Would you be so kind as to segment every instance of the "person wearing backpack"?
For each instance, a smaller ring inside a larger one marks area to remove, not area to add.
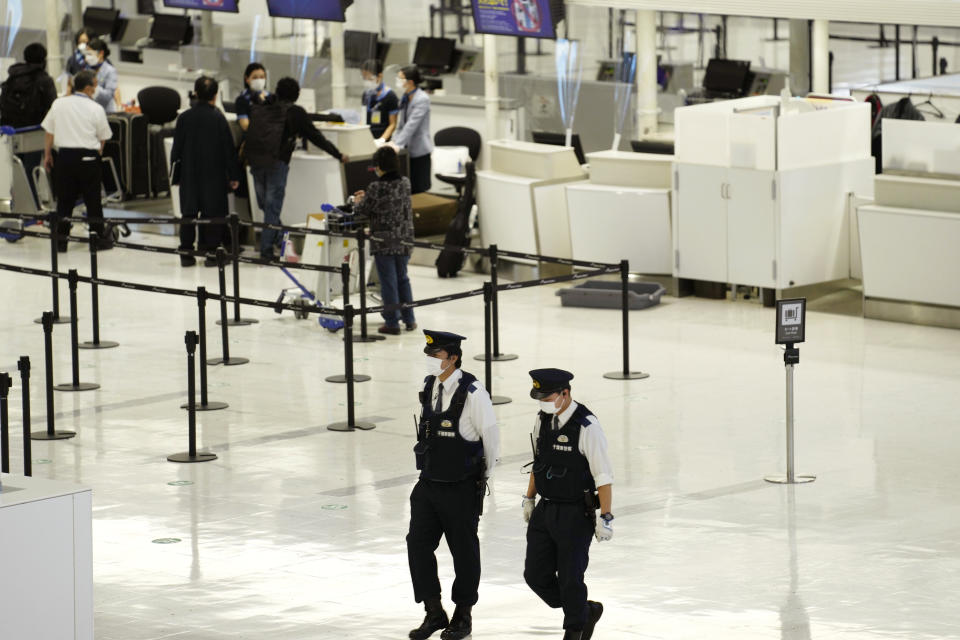
[[[258,204],[264,213],[264,222],[268,224],[279,224],[285,193],[290,161],[298,139],[305,138],[343,163],[349,162],[349,158],[343,154],[318,131],[303,108],[293,103],[299,98],[300,86],[296,80],[286,77],[279,80],[274,95],[267,99],[261,104],[252,104],[244,148],[244,155],[251,170]],[[274,260],[281,236],[280,231],[263,228],[261,232],[260,255],[263,260]]]
[[[24,62],[12,65],[9,69],[8,76],[2,87],[0,98],[0,125],[10,126],[16,128],[35,126],[41,123],[57,96],[57,92],[53,79],[45,70],[47,53],[46,49],[41,43],[32,43],[24,49]]]

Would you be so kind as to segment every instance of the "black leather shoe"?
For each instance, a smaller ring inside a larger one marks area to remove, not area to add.
[[[581,640],[588,640],[592,637],[595,625],[602,615],[603,611],[603,605],[599,602],[587,600],[588,614],[586,622],[582,631]]]
[[[472,625],[471,606],[457,606],[452,617],[450,623],[441,635],[441,640],[462,640],[471,635],[472,629]]]
[[[190,267],[196,265],[196,260],[193,256],[185,255],[180,255],[180,263],[182,267]]]
[[[380,325],[378,328],[378,332],[382,334],[393,335],[401,335],[401,330],[399,326],[394,327],[386,325]]]
[[[573,630],[567,629],[563,638],[563,640],[582,640],[582,631],[578,630]]]
[[[209,268],[214,267],[218,267],[218,262],[216,257],[207,255],[204,260],[204,266]]]
[[[420,627],[409,632],[408,637],[412,640],[425,640],[438,631],[446,628],[449,624],[449,620],[447,615],[443,609],[439,599],[425,601],[426,615],[423,622]]]

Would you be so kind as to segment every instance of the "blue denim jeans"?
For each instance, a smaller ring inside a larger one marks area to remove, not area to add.
[[[264,222],[270,224],[281,224],[280,217],[283,205],[289,169],[289,165],[278,160],[275,164],[263,167],[251,167],[257,201],[259,206],[264,211]],[[262,257],[273,259],[273,246],[279,243],[281,232],[270,229],[261,229],[261,235],[260,252]]]
[[[410,258],[404,255],[375,255],[374,258],[380,282],[382,302],[387,305],[413,301],[412,292],[407,272],[407,265]],[[412,308],[400,310],[387,310],[381,313],[387,326],[398,327],[402,316],[403,322],[409,325],[415,323],[415,316]]]

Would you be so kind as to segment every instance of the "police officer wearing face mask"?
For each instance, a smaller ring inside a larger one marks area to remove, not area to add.
[[[596,417],[583,405],[571,400],[570,388],[571,373],[558,369],[538,369],[529,372],[532,379],[531,397],[539,401],[540,409],[533,432],[534,454],[533,470],[522,503],[524,520],[528,523],[524,578],[532,590],[550,607],[564,609],[564,640],[589,640],[603,611],[601,603],[587,600],[587,589],[583,579],[588,563],[591,537],[603,542],[612,538],[612,489],[613,473],[604,434]],[[597,505],[600,510],[600,518],[595,517]],[[542,499],[535,504],[537,493]]]
[[[472,630],[471,608],[477,602],[480,573],[480,557],[477,531],[487,479],[499,456],[499,432],[489,394],[474,376],[461,370],[463,336],[447,332],[424,330],[427,374],[420,396],[421,416],[417,428],[417,443],[414,450],[420,477],[411,494],[411,518],[407,542],[409,563],[416,602],[424,602],[426,615],[422,625],[408,634],[412,640],[424,640],[442,629],[441,640],[460,640],[470,635]],[[450,594],[456,607],[451,620],[441,605],[441,591],[435,554],[443,535],[452,554],[456,577]]]

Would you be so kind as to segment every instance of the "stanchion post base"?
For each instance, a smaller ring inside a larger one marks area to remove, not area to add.
[[[227,326],[246,326],[254,324],[259,323],[259,320],[246,318],[241,318],[238,320],[232,318],[227,320]],[[222,324],[220,320],[217,320],[216,322],[217,326]]]
[[[815,482],[816,476],[812,475],[795,475],[793,482],[789,481],[786,475],[770,475],[763,478],[767,482],[781,484],[800,484]]]
[[[342,374],[337,374],[325,378],[325,381],[333,383],[346,383],[347,381],[346,376]],[[365,382],[371,380],[371,378],[369,375],[359,374],[354,374],[354,382]]]
[[[329,431],[346,432],[357,430],[371,430],[375,428],[375,424],[372,423],[359,421],[352,425],[350,425],[345,421],[332,423],[326,427]]]
[[[217,401],[209,401],[206,405],[199,403],[195,403],[195,411],[212,411],[225,409],[229,407],[228,403]],[[180,409],[189,409],[188,403],[180,405]]]
[[[495,395],[491,397],[491,401],[493,405],[498,405],[507,404],[512,402],[512,398],[504,396]]]
[[[167,457],[167,460],[171,462],[182,463],[195,463],[211,461],[217,459],[217,455],[212,453],[204,452],[198,452],[192,456],[187,452],[173,454]]]
[[[250,362],[248,358],[236,357],[231,356],[228,361],[221,358],[214,358],[206,360],[208,365],[218,365],[222,364],[226,366],[233,366],[246,364]]]
[[[101,340],[100,342],[96,343],[89,341],[82,342],[78,344],[78,348],[83,349],[88,349],[92,350],[99,349],[105,349],[118,347],[120,343],[113,341]]]
[[[60,430],[56,430],[52,435],[45,431],[40,431],[32,432],[30,436],[31,440],[63,440],[72,438],[76,436],[76,433],[72,431]]]
[[[375,335],[369,335],[365,336],[355,335],[352,341],[355,343],[365,343],[376,342],[381,341],[386,339],[385,336]]]
[[[69,316],[61,316],[53,319],[53,324],[68,324],[72,321]],[[33,322],[37,324],[42,324],[42,318],[36,318]]]
[[[518,355],[514,354],[500,353],[502,354],[495,354],[491,355],[489,359],[492,361],[509,361],[518,359]],[[479,354],[474,356],[474,360],[481,361],[486,361],[487,357],[486,354]]]
[[[603,378],[615,380],[630,380],[645,379],[650,377],[649,373],[630,371],[632,372],[625,373],[622,371],[615,371],[603,374]]]
[[[100,388],[100,385],[95,383],[88,383],[82,382],[75,385],[71,383],[58,384],[53,387],[54,391],[71,392],[79,392],[93,390]]]

